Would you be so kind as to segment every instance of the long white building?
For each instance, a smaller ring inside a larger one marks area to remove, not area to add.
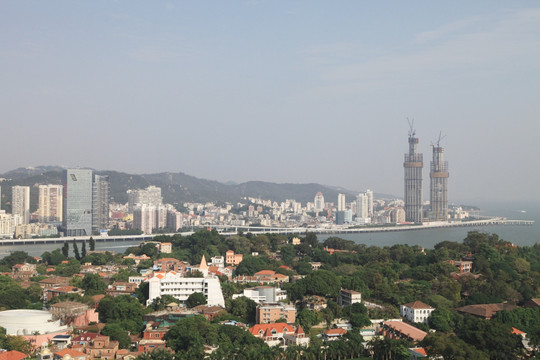
[[[149,298],[147,304],[151,304],[153,300],[164,295],[170,295],[184,303],[191,294],[198,292],[203,293],[207,300],[207,305],[217,305],[225,307],[225,303],[220,283],[218,278],[208,277],[200,278],[184,277],[180,274],[172,271],[165,273],[159,273],[148,280],[149,284]]]

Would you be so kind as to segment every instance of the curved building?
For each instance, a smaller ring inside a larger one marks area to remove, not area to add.
[[[19,310],[9,310],[0,312],[0,326],[6,329],[6,335],[13,335],[30,336],[36,334],[44,334],[64,332],[68,330],[69,327],[61,325],[59,320],[53,320],[53,315],[49,311],[39,310],[30,310],[23,309]]]

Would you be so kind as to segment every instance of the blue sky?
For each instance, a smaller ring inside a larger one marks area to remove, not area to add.
[[[202,1],[178,2],[114,1],[0,1],[0,68],[0,114],[4,153],[0,173],[21,166],[53,164],[142,173],[171,171],[222,181],[312,182],[403,195],[403,155],[407,150],[407,118],[414,118],[425,161],[431,158],[431,144],[442,130],[450,172],[450,200],[540,200],[540,29],[540,4],[536,1],[410,1],[369,2],[365,1]],[[424,172],[427,199],[429,161]]]

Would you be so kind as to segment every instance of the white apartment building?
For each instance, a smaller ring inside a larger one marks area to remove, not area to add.
[[[13,217],[12,215],[5,212],[5,210],[0,210],[0,238],[12,238],[14,232]]]
[[[63,185],[50,185],[39,185],[39,204],[38,208],[39,222],[45,223],[50,222],[62,222],[63,210]]]
[[[346,199],[345,194],[340,194],[342,193],[338,194],[337,207],[337,211],[345,211],[346,209]]]
[[[16,223],[13,225],[25,224],[29,224],[30,214],[30,186],[12,186],[12,213]]]
[[[323,210],[325,206],[325,203],[323,194],[320,192],[318,192],[315,197],[314,200],[314,210],[315,212],[319,212]]]
[[[355,303],[361,303],[361,293],[353,290],[341,289],[339,294],[338,303],[338,304],[342,306],[346,306],[351,305]]]
[[[400,306],[400,315],[412,322],[417,323],[424,322],[422,323],[427,323],[428,319],[431,314],[435,309],[428,305],[420,301],[416,301],[414,302],[405,304]]]
[[[151,304],[153,300],[164,295],[170,295],[184,303],[191,294],[198,292],[203,293],[207,300],[207,305],[212,306],[216,305],[225,307],[225,303],[220,283],[218,278],[211,277],[197,278],[192,278],[182,277],[181,274],[172,271],[165,273],[156,273],[153,277],[148,280],[149,286],[149,298],[146,304]]]
[[[282,301],[287,299],[287,292],[279,288],[274,287],[270,286],[257,286],[259,287],[244,289],[243,293],[237,294],[232,295],[232,299],[235,299],[244,296],[252,300],[257,303],[274,303]]]

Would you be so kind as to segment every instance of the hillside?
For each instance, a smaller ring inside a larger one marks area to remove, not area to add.
[[[95,171],[99,174],[110,176],[111,200],[120,203],[126,203],[128,199],[126,191],[130,189],[138,189],[153,185],[161,188],[165,203],[180,204],[187,202],[238,202],[243,197],[258,197],[280,202],[290,198],[305,203],[312,200],[317,192],[322,192],[327,201],[336,201],[338,193],[345,193],[349,202],[356,196],[355,192],[336,187],[331,187],[313,183],[306,184],[276,183],[257,181],[251,181],[239,184],[225,184],[217,181],[202,179],[182,173],[130,174],[114,171]],[[40,166],[29,168],[21,168],[10,171],[0,176],[5,179],[0,185],[2,189],[2,209],[11,212],[11,187],[15,185],[31,186],[31,211],[35,211],[37,207],[38,192],[36,187],[40,184],[61,184],[63,167],[53,166]],[[389,196],[375,193],[375,197],[387,197]]]

